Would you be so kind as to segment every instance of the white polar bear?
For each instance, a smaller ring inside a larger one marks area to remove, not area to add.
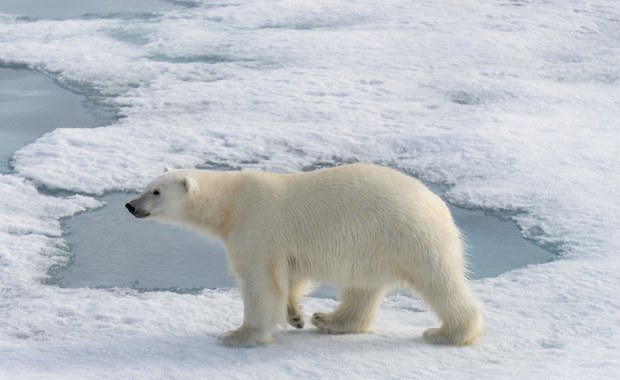
[[[329,333],[360,333],[371,329],[380,300],[390,288],[406,285],[416,290],[443,322],[442,327],[427,329],[423,335],[426,340],[435,343],[462,345],[473,343],[481,333],[480,308],[467,281],[461,236],[444,202],[417,180],[394,170],[373,165],[353,164],[306,173],[280,174],[255,171],[221,172],[198,170],[176,170],[168,172],[153,180],[139,196],[125,205],[134,216],[179,224],[215,235],[225,241],[229,263],[240,287],[244,305],[244,319],[241,327],[218,337],[219,342],[228,346],[250,346],[272,342],[272,328],[286,320],[295,327],[302,328],[304,323],[299,303],[311,280],[342,286],[341,303],[333,313],[314,313],[312,323],[322,331]]]

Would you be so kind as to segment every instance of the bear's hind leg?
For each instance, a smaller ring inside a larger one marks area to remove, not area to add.
[[[418,279],[414,287],[420,294],[424,300],[438,316],[443,323],[441,327],[424,330],[423,337],[428,343],[456,345],[460,346],[474,343],[482,332],[480,310],[478,303],[475,299],[465,277],[456,274],[452,277],[446,277],[438,276],[432,279],[427,279],[428,283],[423,283]]]
[[[300,329],[304,327],[304,315],[302,310],[299,304],[301,299],[305,294],[307,290],[309,285],[307,280],[295,280],[291,279],[289,285],[289,291],[287,311],[287,320],[290,325],[296,328]]]
[[[323,332],[332,334],[351,333],[360,333],[365,332],[371,329],[375,318],[377,309],[380,302],[385,293],[385,289],[381,288],[344,288],[341,293],[341,302],[334,312],[330,313],[315,313],[312,318],[312,323]]]

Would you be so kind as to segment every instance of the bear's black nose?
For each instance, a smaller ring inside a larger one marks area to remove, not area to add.
[[[131,214],[134,214],[136,209],[135,209],[134,205],[133,207],[130,203],[127,203],[125,206]]]

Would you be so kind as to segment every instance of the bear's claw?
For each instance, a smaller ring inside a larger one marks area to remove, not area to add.
[[[302,329],[304,326],[304,321],[302,318],[298,317],[294,317],[289,320],[289,324],[294,327],[298,329]]]
[[[294,327],[298,329],[302,329],[303,328],[305,323],[304,320],[303,314],[300,308],[298,307],[291,307],[289,304],[288,308],[287,319],[289,324]]]
[[[312,316],[311,323],[315,326],[322,332],[330,334],[336,334],[343,333],[342,329],[335,329],[335,325],[328,314],[320,313],[316,313]]]

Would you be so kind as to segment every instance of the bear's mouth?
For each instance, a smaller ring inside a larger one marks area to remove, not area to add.
[[[136,211],[136,212],[132,214],[137,218],[145,218],[149,216],[151,214],[147,212]]]

